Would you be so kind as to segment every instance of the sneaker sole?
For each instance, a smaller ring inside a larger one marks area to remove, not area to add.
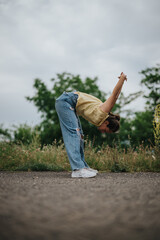
[[[93,178],[97,176],[95,175],[96,176],[86,177],[75,177],[71,176],[71,178]]]
[[[97,176],[95,174],[94,176],[90,176],[86,177],[82,176],[70,176],[73,178],[93,178]]]

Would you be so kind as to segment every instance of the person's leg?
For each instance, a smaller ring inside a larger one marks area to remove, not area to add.
[[[98,171],[89,167],[88,165],[85,161],[84,154],[84,137],[82,128],[80,120],[78,116],[77,115],[79,127],[80,128],[81,140],[81,149],[80,147],[81,158],[84,162],[86,169],[88,169],[88,170],[93,172],[97,174],[98,172]]]
[[[84,159],[84,154],[82,146],[83,138],[82,140],[81,130],[78,119],[76,113],[75,107],[77,103],[73,101],[73,95],[65,93],[61,95],[61,97],[56,100],[56,109],[60,122],[61,129],[64,142],[71,166],[72,170],[80,169],[83,168],[87,167],[87,165]]]
[[[79,134],[80,132],[80,148],[81,158],[84,163],[86,168],[88,168],[89,167],[85,160],[84,153],[84,136],[82,126],[79,118],[77,115],[78,123],[80,131]]]

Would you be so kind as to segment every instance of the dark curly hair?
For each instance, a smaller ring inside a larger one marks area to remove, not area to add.
[[[110,112],[108,118],[106,120],[110,123],[106,126],[113,132],[117,132],[119,130],[120,126],[120,116],[118,114],[114,114]]]

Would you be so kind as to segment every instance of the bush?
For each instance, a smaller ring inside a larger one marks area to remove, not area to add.
[[[20,126],[16,127],[15,126],[16,130],[14,130],[14,143],[19,144],[29,145],[30,144],[33,142],[35,142],[34,139],[37,138],[36,142],[37,141],[40,141],[39,133],[36,127],[34,128],[31,127],[25,124],[21,124]]]

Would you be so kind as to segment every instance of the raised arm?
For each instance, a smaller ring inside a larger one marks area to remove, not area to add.
[[[125,80],[127,81],[127,76],[122,72],[119,78],[119,80],[114,89],[113,90],[112,94],[111,95],[100,107],[104,112],[109,113],[113,107],[117,100],[121,91],[123,85]]]

